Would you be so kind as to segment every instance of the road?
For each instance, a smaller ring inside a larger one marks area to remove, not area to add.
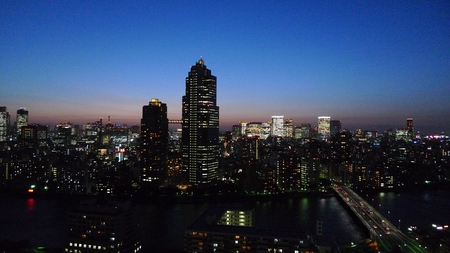
[[[418,253],[427,252],[427,250],[422,247],[412,239],[407,236],[397,228],[356,193],[348,187],[340,185],[334,185],[333,188],[349,207],[369,230],[372,239],[377,241],[380,252],[393,252]]]

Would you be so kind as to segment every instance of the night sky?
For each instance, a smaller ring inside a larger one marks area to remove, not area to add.
[[[406,117],[413,117],[416,130],[432,133],[443,131],[450,132],[450,1],[185,1],[32,1],[2,0],[0,6],[0,106],[6,106],[11,115],[11,122],[15,122],[16,110],[24,106],[29,111],[30,123],[53,124],[67,121],[82,124],[110,116],[113,123],[139,124],[143,106],[155,97],[168,105],[168,119],[181,119],[181,104],[185,89],[185,79],[191,66],[203,56],[206,65],[217,78],[218,92],[217,103],[220,107],[220,124],[222,130],[231,130],[231,125],[243,121],[269,121],[272,115],[283,115],[294,120],[294,125],[305,123],[316,125],[318,116],[329,116],[333,119],[341,120],[343,128],[377,130],[406,127]]]

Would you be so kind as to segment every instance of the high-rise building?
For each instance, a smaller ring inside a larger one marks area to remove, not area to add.
[[[142,146],[141,149],[141,174],[140,176],[141,182],[149,182],[154,184],[160,182],[165,179],[167,172],[168,146],[169,137],[168,128],[167,107],[165,103],[163,103],[157,99],[152,99],[148,105],[143,106],[141,125]]]
[[[292,138],[293,136],[293,120],[291,119],[286,119],[284,123],[284,136],[287,138]]]
[[[294,134],[294,138],[297,139],[307,139],[311,137],[311,124],[307,123],[304,123],[299,126],[295,127]]]
[[[182,153],[183,172],[189,183],[197,185],[203,185],[211,183],[217,179],[219,166],[218,157],[220,153],[219,142],[219,108],[216,103],[217,89],[216,77],[211,74],[211,70],[207,69],[202,58],[195,65],[191,66],[190,71],[186,80],[185,94],[182,99]]]
[[[415,134],[414,131],[413,118],[408,118],[406,119],[407,121],[407,126],[406,126],[410,139],[413,139]]]
[[[318,119],[318,137],[324,139],[328,139],[330,136],[330,116],[319,116]]]
[[[6,106],[1,106],[0,109],[0,142],[5,141],[7,140],[9,127],[10,125],[10,115],[7,111],[7,110]]]
[[[333,136],[339,133],[340,133],[341,129],[341,122],[338,120],[330,120],[330,136]]]
[[[283,128],[284,120],[284,116],[272,116],[271,132],[271,136],[275,136],[284,137],[284,126]]]
[[[17,109],[16,120],[16,127],[17,135],[19,136],[21,132],[21,127],[23,126],[27,126],[28,124],[28,111],[24,108],[23,107],[18,110]]]

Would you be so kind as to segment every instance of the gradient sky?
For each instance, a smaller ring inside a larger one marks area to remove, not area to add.
[[[155,97],[167,104],[169,119],[180,119],[182,98],[189,69],[202,56],[206,65],[217,78],[221,129],[228,130],[240,121],[269,121],[272,115],[283,115],[294,120],[294,125],[305,123],[317,124],[317,117],[325,115],[341,121],[344,128],[352,130],[358,128],[383,130],[406,126],[406,117],[413,117],[416,130],[427,132],[450,131],[450,2],[437,0],[423,1],[150,1],[32,1],[2,0],[0,6],[0,105],[6,106],[11,115],[11,122],[15,122],[16,110],[23,106],[29,111],[30,123],[53,124],[67,121],[82,124],[110,116],[113,123],[139,124],[143,106]]]

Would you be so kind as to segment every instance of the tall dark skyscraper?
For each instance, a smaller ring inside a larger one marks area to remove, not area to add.
[[[215,76],[211,75],[211,71],[204,64],[203,59],[200,59],[195,65],[191,66],[190,71],[186,80],[185,94],[182,99],[182,153],[183,172],[189,183],[196,185],[206,185],[215,181],[218,176],[218,164],[219,144],[218,140],[219,130],[219,108],[216,104],[217,86]]]
[[[155,185],[163,181],[167,173],[168,141],[168,127],[167,108],[166,104],[161,102],[157,99],[152,99],[148,105],[143,106],[143,112],[141,122],[141,134],[142,138],[141,157],[141,171],[140,182],[147,182]]]
[[[413,119],[414,118],[410,117],[406,119],[407,123],[406,121],[407,126],[406,127],[408,131],[408,134],[411,139],[413,139],[415,134],[414,129]]]
[[[341,122],[338,120],[330,120],[330,136],[333,136],[339,133],[340,133],[341,129]]]

